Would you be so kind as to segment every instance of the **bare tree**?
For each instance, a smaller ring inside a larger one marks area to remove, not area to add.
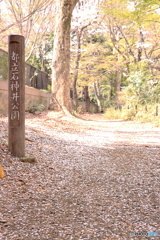
[[[0,4],[2,5],[1,12],[1,22],[0,37],[2,45],[4,49],[8,42],[7,35],[12,34],[22,34],[25,38],[27,60],[30,57],[34,49],[39,45],[38,40],[42,41],[43,36],[47,33],[53,29],[52,22],[54,25],[54,4],[55,0],[44,1],[44,0],[2,0]]]

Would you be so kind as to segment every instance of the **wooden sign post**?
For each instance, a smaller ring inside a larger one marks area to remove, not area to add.
[[[9,81],[8,91],[9,95],[8,104],[8,108],[9,138],[8,142],[9,148],[9,150],[14,156],[19,157],[24,157],[25,155],[25,44],[24,37],[19,35],[10,35],[9,38],[9,51],[8,49],[9,55]]]

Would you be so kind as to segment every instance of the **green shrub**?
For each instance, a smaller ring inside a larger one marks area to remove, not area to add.
[[[115,108],[111,107],[113,108],[108,108],[105,112],[105,116],[104,114],[105,118],[110,119],[121,119],[122,118],[121,114],[122,114],[120,110],[115,110]]]
[[[77,111],[78,114],[84,114],[84,111],[83,106],[79,105],[81,106],[78,106]]]
[[[29,107],[28,112],[33,113],[33,114],[38,111],[40,111],[40,112],[45,110],[45,108],[43,104],[36,104],[38,105],[33,105]]]
[[[159,109],[159,116],[156,116],[156,107],[157,105],[153,104],[155,105],[147,105],[147,107],[139,105],[138,106],[136,110],[133,106],[129,109],[127,107],[123,107],[122,110],[115,110],[115,108],[108,108],[105,113],[104,115],[106,119],[113,120],[118,119],[125,120],[129,120],[143,122],[152,122],[156,127],[160,126],[160,106]]]

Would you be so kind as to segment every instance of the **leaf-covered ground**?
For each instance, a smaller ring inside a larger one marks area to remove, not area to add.
[[[7,147],[7,118],[1,115],[0,120],[0,160],[5,172],[5,177],[0,180],[0,239],[5,240],[93,240],[117,239],[119,240],[142,239],[158,239],[158,237],[136,236],[132,236],[133,233],[138,233],[157,232],[160,236],[159,227],[159,171],[160,149],[160,128],[156,128],[149,124],[142,124],[133,122],[115,121],[107,121],[98,115],[84,115],[84,120],[68,116],[64,116],[61,112],[57,113],[53,112],[44,112],[38,115],[26,114],[26,156],[34,156],[36,159],[36,163],[24,163],[9,154]]]

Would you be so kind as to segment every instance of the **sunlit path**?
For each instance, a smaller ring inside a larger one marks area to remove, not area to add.
[[[1,162],[4,168],[5,174],[5,178],[1,179],[1,197],[0,201],[1,211],[0,218],[1,230],[0,237],[5,240],[18,238],[26,240],[35,239],[55,239],[59,240],[74,239],[118,239],[130,239],[133,232],[158,232],[158,219],[157,212],[159,199],[158,178],[159,180],[158,164],[160,151],[159,138],[160,128],[156,128],[150,125],[145,125],[132,122],[108,122],[85,121],[80,119],[67,117],[59,113],[49,112],[45,112],[40,115],[27,114],[26,121],[26,155],[36,157],[36,163],[22,163],[18,159],[11,157],[7,150],[6,142],[7,140],[7,118],[0,118],[1,140]]]

